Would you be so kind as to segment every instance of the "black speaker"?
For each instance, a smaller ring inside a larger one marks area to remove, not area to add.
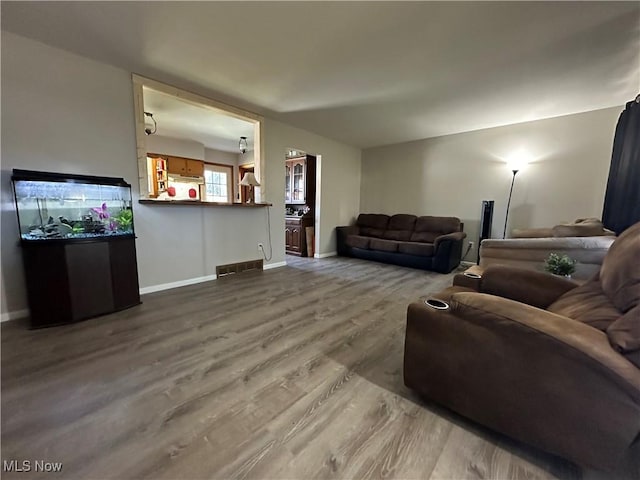
[[[477,244],[478,252],[478,265],[480,261],[480,245],[482,241],[487,238],[490,238],[492,225],[494,202],[493,200],[483,200],[482,205],[480,221],[480,231],[478,245]]]

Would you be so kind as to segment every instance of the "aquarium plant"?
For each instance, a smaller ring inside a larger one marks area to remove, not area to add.
[[[551,273],[556,275],[565,276],[569,277],[575,270],[576,260],[572,259],[566,255],[559,255],[555,253],[550,253],[548,257],[545,261],[545,270]]]
[[[114,221],[119,228],[125,231],[129,231],[132,229],[133,217],[132,210],[124,209],[119,211],[116,215],[112,216]]]

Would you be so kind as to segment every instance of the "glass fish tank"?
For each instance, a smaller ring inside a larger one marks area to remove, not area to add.
[[[22,241],[44,241],[48,240],[100,238],[126,235],[134,236],[134,229],[131,191],[131,186],[124,179],[119,178],[53,173],[14,169],[12,179],[21,237]]]

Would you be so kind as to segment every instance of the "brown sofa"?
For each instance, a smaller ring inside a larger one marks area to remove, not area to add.
[[[574,279],[587,280],[599,271],[604,258],[616,237],[612,236],[595,236],[593,237],[559,237],[537,238],[489,239],[483,240],[480,247],[479,265],[484,268],[497,264],[539,271],[544,271],[544,262],[551,253],[566,255],[577,261],[575,271],[572,276]]]
[[[615,232],[605,229],[600,219],[594,218],[579,218],[573,222],[556,225],[551,228],[538,228],[514,229],[511,233],[511,238],[539,238],[562,237],[584,237],[615,236]]]
[[[380,214],[359,214],[356,225],[344,227],[337,227],[337,251],[339,255],[348,256],[446,273],[450,272],[460,264],[463,240],[466,236],[459,218],[453,217],[421,216],[398,214],[391,216]]]
[[[423,395],[491,428],[552,453],[565,457],[581,465],[605,469],[614,468],[640,440],[640,228],[640,222],[623,233],[610,248],[597,275],[581,286],[569,280],[543,273],[503,266],[487,267],[479,283],[480,293],[461,287],[451,287],[435,296],[444,300],[441,311],[423,302],[411,304],[408,309],[405,346],[404,369],[405,384]]]

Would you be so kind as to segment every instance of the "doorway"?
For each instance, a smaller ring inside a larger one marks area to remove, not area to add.
[[[292,256],[312,258],[317,254],[317,245],[319,210],[317,206],[319,202],[317,191],[317,168],[318,156],[309,153],[297,148],[288,148],[285,153],[285,187],[284,191],[285,199],[285,253],[291,258]]]

